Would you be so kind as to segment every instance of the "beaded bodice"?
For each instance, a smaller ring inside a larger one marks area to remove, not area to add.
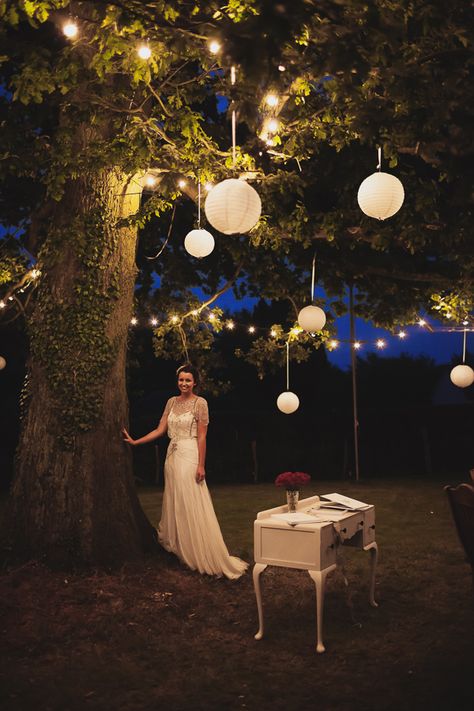
[[[184,439],[197,437],[197,428],[198,420],[208,425],[207,403],[203,398],[197,397],[186,400],[182,400],[179,398],[171,398],[167,405],[168,415],[168,436],[172,439]]]

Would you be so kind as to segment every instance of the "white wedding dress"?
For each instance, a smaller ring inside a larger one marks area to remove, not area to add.
[[[172,398],[167,403],[165,411],[168,415],[168,435],[170,439],[165,465],[165,484],[161,518],[158,530],[159,541],[166,550],[175,554],[190,568],[206,574],[238,578],[243,574],[248,566],[243,560],[230,555],[223,539],[206,482],[198,484],[195,479],[198,462],[197,425],[198,421],[208,424],[207,402],[199,396],[188,403]]]

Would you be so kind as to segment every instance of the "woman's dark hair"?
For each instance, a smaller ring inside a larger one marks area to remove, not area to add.
[[[196,367],[189,363],[186,363],[178,368],[176,372],[177,377],[184,372],[189,373],[193,376],[195,383],[195,387],[199,387],[201,381],[199,372]]]

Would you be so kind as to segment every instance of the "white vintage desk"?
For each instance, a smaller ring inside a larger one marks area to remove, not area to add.
[[[316,651],[321,653],[325,651],[322,638],[323,612],[325,581],[328,574],[336,568],[336,560],[337,548],[340,543],[370,551],[370,574],[369,601],[372,606],[377,607],[374,597],[375,583],[375,574],[378,552],[375,536],[375,514],[373,505],[362,511],[343,512],[320,509],[320,518],[332,518],[334,522],[328,521],[301,523],[294,526],[284,521],[272,518],[272,514],[281,514],[289,512],[286,505],[257,513],[254,525],[254,558],[253,579],[258,610],[259,626],[255,639],[260,640],[264,634],[263,609],[260,585],[260,575],[268,565],[306,570],[315,583],[316,593],[317,643]],[[318,496],[300,500],[296,512],[303,513],[318,503]]]

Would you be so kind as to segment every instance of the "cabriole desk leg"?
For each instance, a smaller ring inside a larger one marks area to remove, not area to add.
[[[322,638],[323,616],[324,601],[325,583],[327,575],[330,571],[334,570],[336,566],[334,565],[322,571],[308,570],[308,573],[315,583],[316,593],[316,615],[317,637],[317,644],[316,651],[319,653],[323,653],[325,649]]]
[[[378,556],[378,547],[376,542],[373,542],[364,547],[364,550],[369,551],[371,556],[370,561],[370,574],[369,597],[369,601],[370,605],[374,607],[378,607],[378,604],[375,600],[374,593],[375,595],[375,580],[376,568]]]
[[[264,631],[263,614],[263,608],[261,595],[260,582],[260,576],[267,566],[266,564],[256,563],[253,569],[253,580],[256,598],[258,614],[259,626],[259,630],[255,635],[255,639],[258,640],[262,639]]]

